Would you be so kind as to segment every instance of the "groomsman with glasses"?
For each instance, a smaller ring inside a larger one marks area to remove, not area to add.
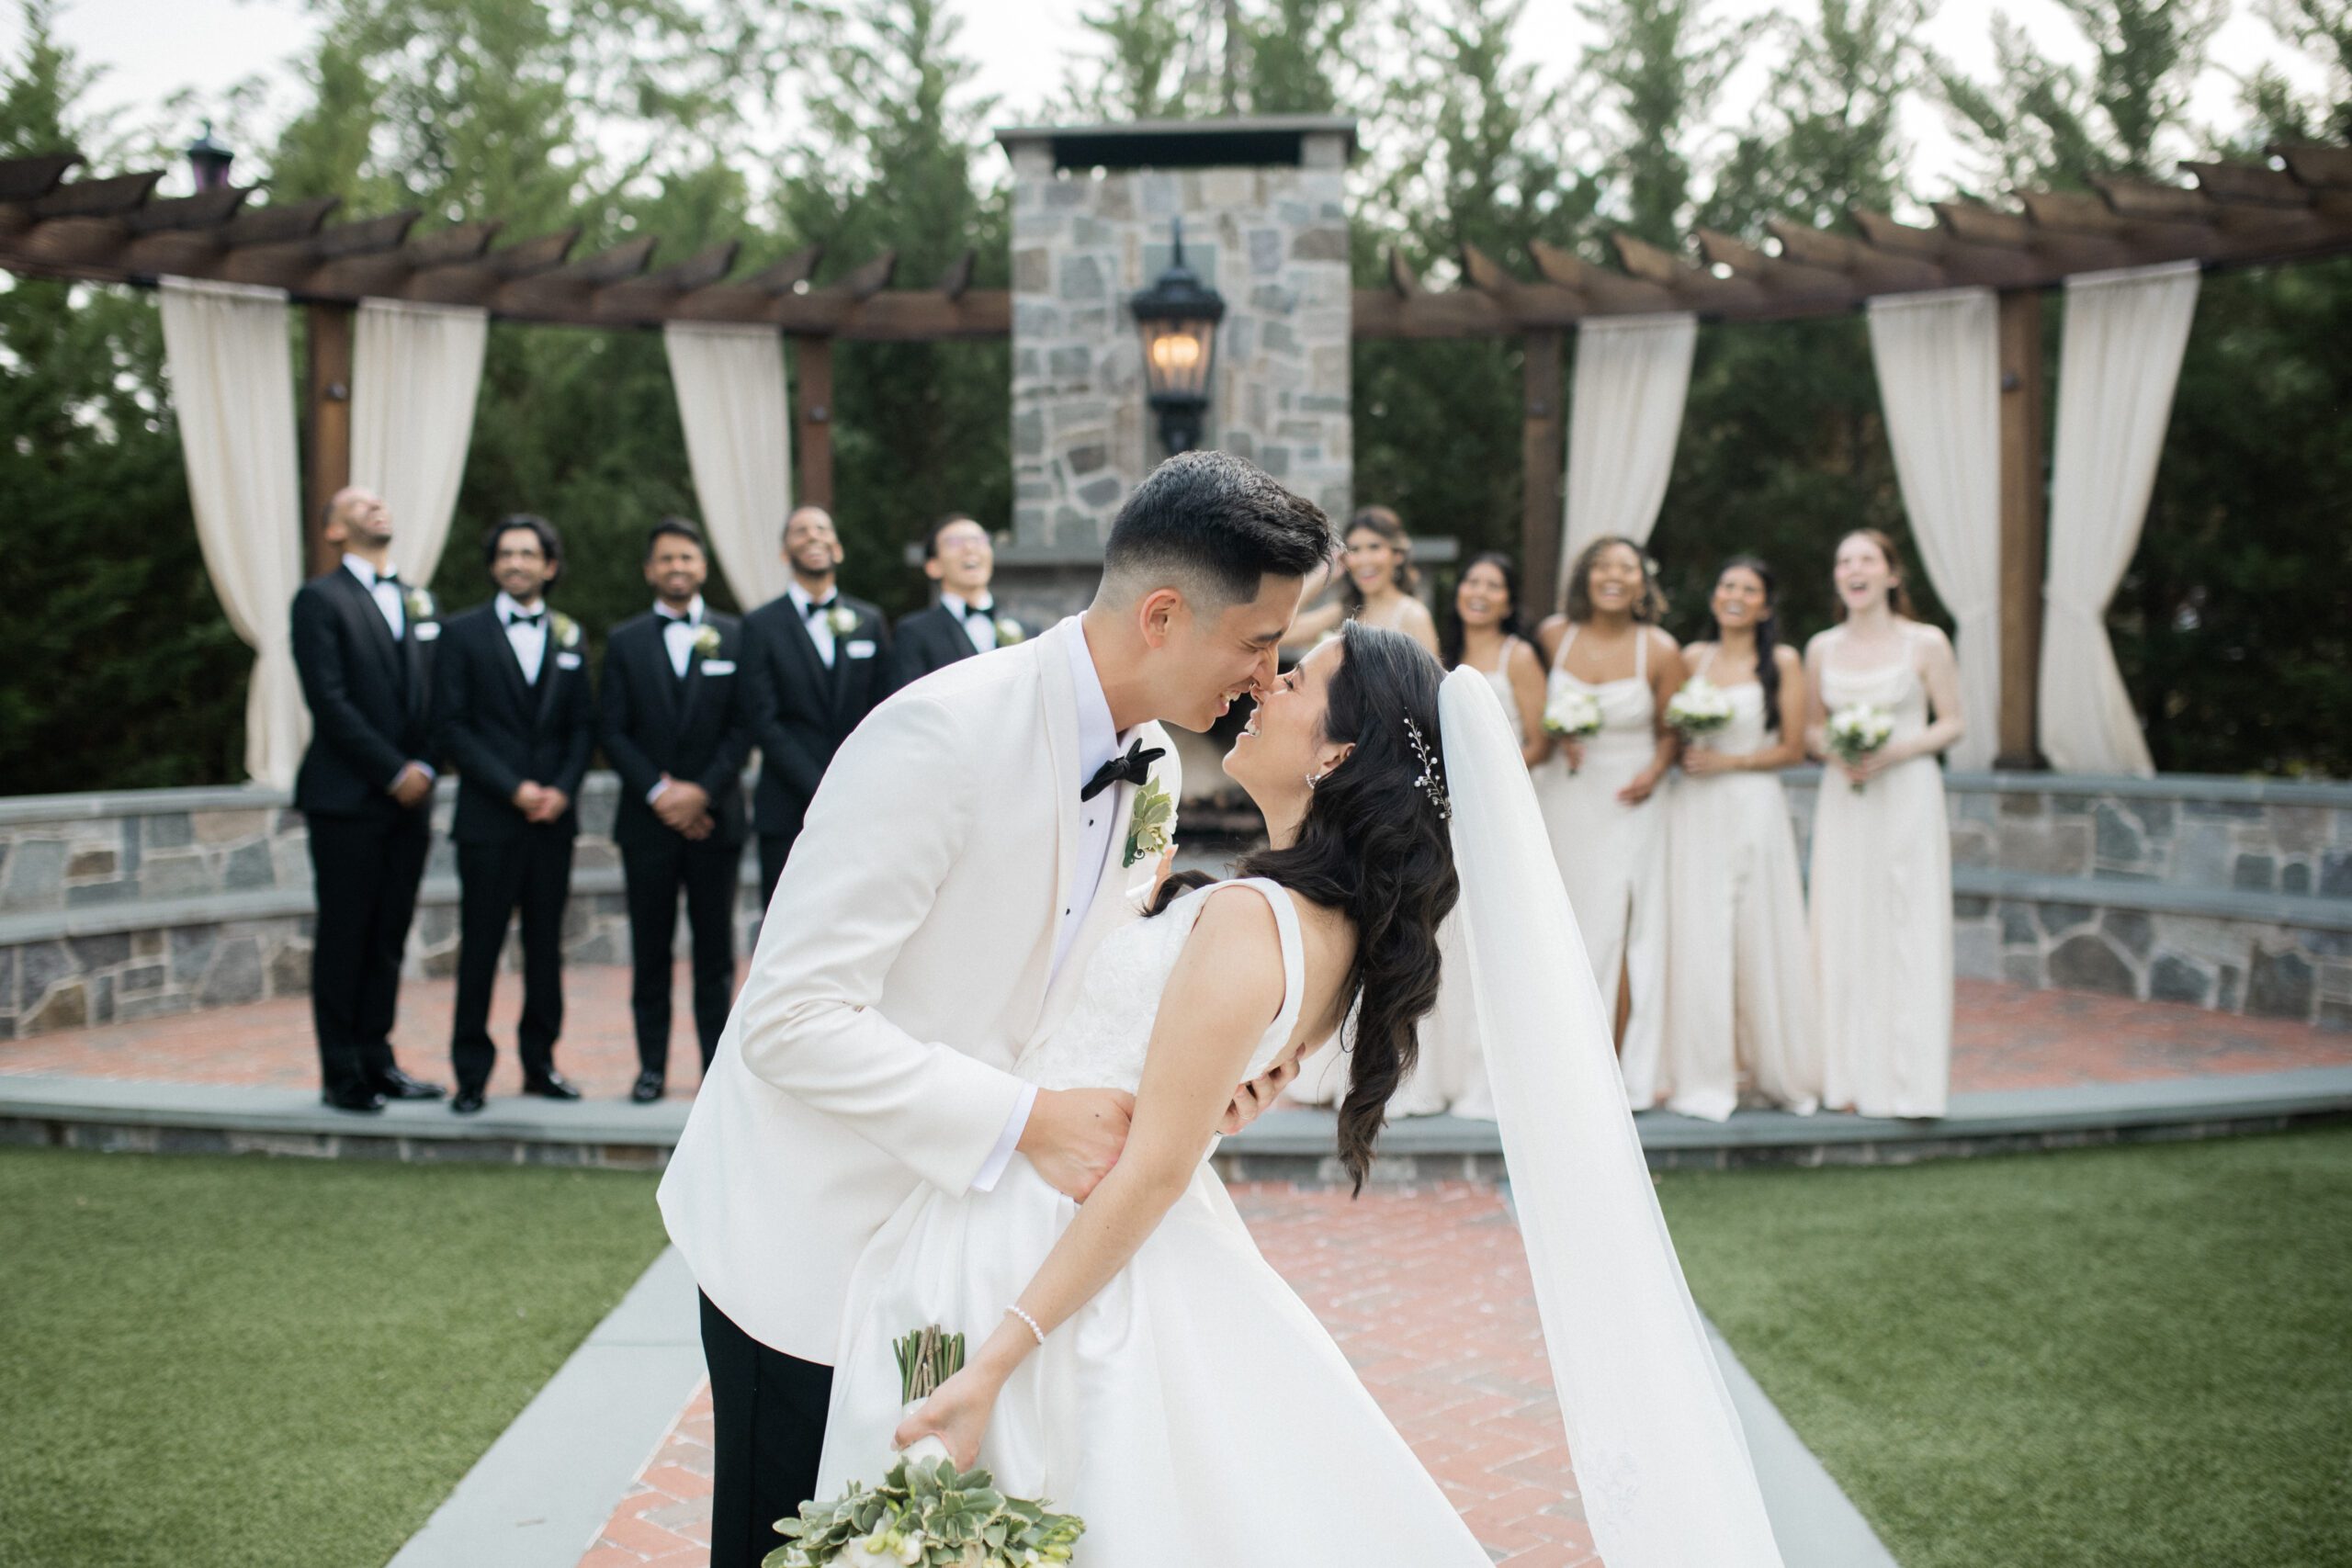
[[[554,526],[539,517],[518,513],[492,527],[484,541],[485,561],[499,591],[492,601],[447,621],[437,660],[436,716],[445,752],[458,764],[459,785],[453,829],[461,888],[459,952],[452,1054],[458,1085],[451,1110],[464,1115],[481,1111],[496,1054],[487,1018],[496,971],[510,919],[520,909],[525,995],[517,1042],[526,1094],[569,1101],[581,1096],[552,1065],[563,1019],[560,940],[577,829],[576,798],[596,739],[593,694],[578,624],[547,608],[545,594],[561,574],[562,548]]]
[[[402,954],[427,857],[433,786],[431,706],[434,649],[441,629],[428,592],[401,582],[390,559],[394,523],[382,499],[358,488],[345,488],[328,503],[323,534],[345,550],[339,566],[300,589],[291,605],[292,650],[314,730],[296,781],[295,803],[304,815],[316,892],[311,997],[325,1104],[345,1112],[376,1113],[391,1099],[435,1100],[445,1092],[400,1070],[390,1044]]]
[[[743,661],[752,738],[762,752],[762,766],[753,807],[760,843],[763,910],[772,895],[820,782],[840,744],[891,690],[888,626],[877,606],[839,592],[836,575],[844,555],[829,513],[808,505],[794,511],[786,521],[782,550],[794,578],[786,594],[745,617]]]
[[[737,670],[744,638],[737,618],[707,609],[700,592],[708,572],[702,534],[691,522],[665,517],[650,535],[643,570],[658,598],[652,611],[616,626],[608,637],[601,682],[603,750],[622,783],[613,832],[623,863],[632,945],[632,1004],[640,1070],[629,1098],[643,1104],[663,1096],[672,1023],[673,942],[682,890],[691,929],[694,1013],[703,1065],[708,1066],[730,1008],[735,965],[731,928],[747,823],[741,776],[752,740]]]
[[[1026,638],[1029,630],[1000,612],[990,592],[993,566],[992,542],[985,527],[966,514],[951,513],[933,526],[925,541],[924,573],[940,588],[937,604],[901,619],[895,634],[895,686],[903,686],[951,663]]]

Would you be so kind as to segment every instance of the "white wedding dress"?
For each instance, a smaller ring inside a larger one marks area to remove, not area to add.
[[[1088,1523],[1076,1560],[1089,1568],[1407,1563],[1483,1568],[1490,1559],[1354,1374],[1326,1330],[1263,1258],[1216,1173],[1204,1160],[1186,1192],[1122,1271],[1015,1371],[999,1401],[979,1456],[1009,1495],[1047,1498]],[[891,1340],[934,1322],[977,1343],[993,1330],[1045,1259],[1078,1208],[1017,1156],[994,1190],[956,1197],[922,1187],[870,1243],[853,1278],[816,1495],[835,1497],[852,1479],[873,1482],[890,1463],[890,1439],[903,1415]],[[1088,964],[1073,1010],[1055,1034],[1023,1058],[1015,1071],[1044,1088],[1137,1088],[1161,994],[1209,888],[1107,937]],[[1287,892],[1270,881],[1250,879],[1272,905],[1282,937],[1286,999],[1250,1058],[1250,1076],[1264,1071],[1295,1030],[1304,975],[1297,917]]]
[[[1495,693],[1477,671],[1455,671],[1441,690],[1442,748],[1461,888],[1457,982],[1469,979],[1545,1344],[1587,1519],[1609,1568],[1782,1568],[1739,1425],[1664,1224],[1624,1097],[1598,989],[1549,855],[1527,769]],[[1044,1498],[1086,1520],[1079,1568],[1485,1567],[1491,1561],[1313,1315],[1263,1258],[1208,1162],[1118,1276],[1053,1333],[1005,1385],[979,1452],[1007,1494]],[[888,1469],[903,1407],[891,1340],[934,1323],[976,1343],[996,1328],[1077,1212],[1017,1156],[993,1190],[956,1196],[920,1187],[872,1238],[852,1275],[816,1495],[828,1498]],[[1071,1012],[1015,1069],[1040,1087],[1137,1089],[1162,993],[1207,893],[1204,888],[1105,938],[1087,964]],[[1285,1001],[1250,1058],[1254,1077],[1295,1032],[1304,981],[1297,914],[1285,889],[1251,878],[1273,909],[1285,974]]]

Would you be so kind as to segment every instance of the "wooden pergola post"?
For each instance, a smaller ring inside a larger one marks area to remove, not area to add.
[[[2037,745],[2037,710],[2046,551],[2044,436],[2046,395],[2042,345],[2042,298],[2038,288],[2004,290],[1997,296],[2000,378],[2001,527],[1999,565],[2001,694],[1996,767],[2005,771],[2032,771],[2044,765]]]
[[[1523,333],[1522,520],[1521,615],[1531,624],[1549,611],[1556,590],[1562,527],[1564,331],[1546,327]]]
[[[795,504],[818,506],[831,511],[834,504],[833,464],[831,436],[832,391],[831,341],[829,337],[796,334],[793,338],[798,378],[797,442],[798,483]]]
[[[351,460],[350,392],[356,307],[346,304],[321,302],[305,306],[307,345],[304,425],[308,446],[303,491],[306,575],[316,576],[334,569],[338,549],[323,537],[326,502],[350,482]]]

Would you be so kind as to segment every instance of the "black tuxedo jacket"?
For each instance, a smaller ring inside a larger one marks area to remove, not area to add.
[[[763,834],[794,834],[839,744],[892,689],[891,649],[886,622],[876,605],[842,594],[839,604],[858,615],[856,628],[835,637],[836,658],[831,670],[821,661],[798,606],[788,593],[751,613],[743,621],[744,650],[741,663],[753,740],[763,756],[754,805],[758,830]]]
[[[937,670],[978,654],[961,616],[943,603],[906,616],[899,623],[894,639],[894,688],[904,686]]]
[[[435,657],[435,720],[442,751],[457,764],[460,780],[451,837],[461,843],[495,841],[518,836],[529,824],[510,797],[525,779],[560,789],[574,805],[552,825],[565,834],[577,833],[577,797],[596,741],[594,707],[584,647],[560,648],[551,618],[537,682],[527,683],[492,603],[447,619]]]
[[[387,792],[408,761],[431,761],[434,658],[439,622],[408,617],[407,636],[396,643],[375,599],[350,570],[340,566],[300,588],[291,606],[292,651],[314,729],[296,781],[295,804],[307,814],[397,818],[403,810]]]
[[[624,622],[609,634],[600,683],[603,750],[622,781],[612,837],[625,847],[676,837],[656,816],[645,798],[663,774],[697,784],[708,794],[717,841],[740,844],[748,831],[741,778],[752,739],[741,671],[744,638],[738,618],[706,610],[704,626],[718,633],[719,647],[709,654],[691,653],[684,681],[675,675],[663,635],[664,618],[650,612]]]

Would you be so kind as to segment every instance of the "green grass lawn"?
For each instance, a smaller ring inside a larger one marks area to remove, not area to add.
[[[1912,1168],[1674,1173],[1660,1190],[1696,1296],[1767,1391],[1907,1568],[2307,1568],[2352,1562],[2352,1130],[2333,1128],[2275,1136],[1959,1161]]]
[[[662,1242],[650,1176],[587,1171],[139,1156],[0,1148],[0,1563],[28,1567],[374,1568],[396,1551],[657,1254]]]

